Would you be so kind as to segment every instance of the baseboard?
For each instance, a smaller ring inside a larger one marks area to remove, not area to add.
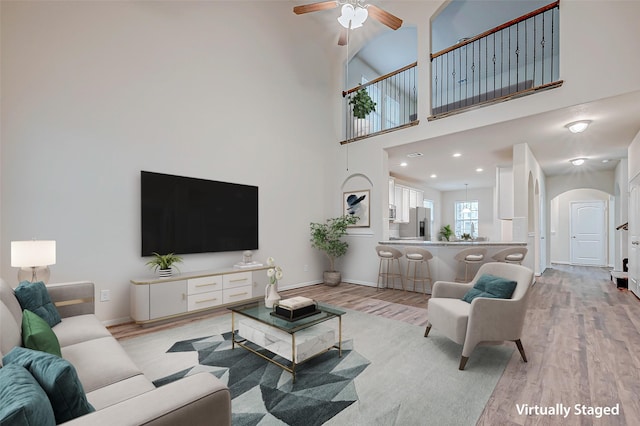
[[[124,317],[112,320],[102,321],[102,324],[106,327],[115,326],[133,322],[133,319],[129,317]]]

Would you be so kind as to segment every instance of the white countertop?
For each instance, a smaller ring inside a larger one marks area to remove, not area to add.
[[[380,241],[377,243],[384,245],[399,245],[406,246],[410,245],[415,246],[442,247],[478,246],[494,247],[509,246],[526,246],[527,242],[513,242],[491,241],[426,241],[419,239],[412,239],[402,238],[400,239],[392,239],[385,241]]]

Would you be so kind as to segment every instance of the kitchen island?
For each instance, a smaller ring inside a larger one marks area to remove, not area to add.
[[[472,247],[485,247],[487,251],[485,255],[484,262],[489,262],[494,261],[490,258],[499,251],[509,247],[526,247],[528,243],[522,242],[473,241],[425,241],[421,239],[402,238],[396,239],[392,239],[385,241],[379,241],[379,245],[386,245],[394,247],[404,253],[405,248],[412,247],[419,247],[430,251],[433,255],[433,259],[429,261],[431,272],[433,282],[440,280],[445,281],[455,281],[456,276],[464,276],[464,264],[460,265],[454,258],[459,251]],[[532,252],[529,252],[523,261],[523,265],[530,267],[529,263],[533,264],[530,258]],[[403,277],[406,273],[406,261],[401,258]],[[472,265],[470,271],[470,276],[473,276],[477,270],[478,265]],[[400,288],[398,283],[395,288]]]

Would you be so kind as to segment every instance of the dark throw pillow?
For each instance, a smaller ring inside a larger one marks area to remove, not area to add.
[[[22,281],[15,290],[15,295],[19,302],[23,310],[26,309],[36,314],[42,318],[52,327],[61,322],[61,318],[56,308],[51,300],[45,285],[43,282],[36,282]]]
[[[510,299],[517,285],[516,281],[511,280],[489,274],[483,274],[474,285],[462,298],[463,301],[470,303],[477,297],[482,297],[506,299]]]
[[[75,369],[72,364],[60,357],[43,352],[15,346],[3,359],[4,365],[18,365],[27,369],[44,390],[52,406],[56,422],[59,424],[89,413],[95,410],[87,400],[83,387],[79,380]]]
[[[24,310],[22,320],[22,331],[23,347],[46,352],[61,357],[61,351],[59,342],[54,332],[44,319],[29,310]]]
[[[53,410],[46,394],[34,377],[22,366],[15,364],[10,364],[0,368],[0,425],[25,426],[39,425],[52,426],[56,424]]]

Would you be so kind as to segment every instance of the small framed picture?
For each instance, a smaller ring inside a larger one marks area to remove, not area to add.
[[[362,190],[360,191],[351,191],[343,193],[343,203],[344,215],[356,216],[360,219],[353,225],[349,227],[370,227],[370,190]]]

